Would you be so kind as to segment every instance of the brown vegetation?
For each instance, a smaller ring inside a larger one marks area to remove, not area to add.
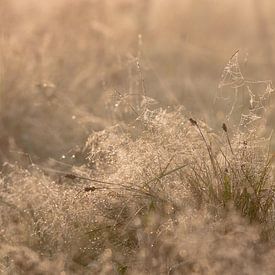
[[[274,213],[273,143],[270,135],[273,103],[272,72],[274,62],[272,58],[273,44],[270,27],[274,19],[269,13],[274,4],[262,0],[261,9],[251,1],[222,1],[186,1],[83,0],[79,1],[65,0],[41,2],[0,0],[1,27],[0,124],[0,274],[274,274],[275,265],[272,260],[275,254]],[[269,80],[253,81],[264,76]],[[248,59],[247,52],[252,52],[253,57]],[[217,18],[223,19],[217,27]],[[257,39],[259,32],[262,40]]]

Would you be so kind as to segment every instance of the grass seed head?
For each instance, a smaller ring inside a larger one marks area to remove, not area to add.
[[[226,132],[228,132],[228,129],[226,124],[224,122],[222,125],[222,129]]]

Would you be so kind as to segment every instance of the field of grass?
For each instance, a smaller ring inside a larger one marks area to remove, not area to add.
[[[274,126],[274,99],[272,82],[275,68],[274,3],[270,1],[204,0],[200,1],[184,0],[61,0],[37,1],[0,0],[0,251],[0,274],[62,275],[85,274],[274,274],[275,238],[274,167],[275,145],[272,133]]]

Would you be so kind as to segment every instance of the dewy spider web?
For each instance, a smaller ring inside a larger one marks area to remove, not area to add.
[[[229,121],[232,117],[233,113],[238,114],[237,106],[240,107],[240,125],[247,128],[256,121],[262,118],[263,113],[266,112],[266,108],[269,102],[270,97],[273,92],[272,82],[270,80],[254,81],[249,80],[245,78],[241,70],[238,59],[239,55],[239,51],[236,51],[232,56],[224,68],[218,88],[219,97],[217,94],[215,101],[219,99],[224,100],[230,109],[225,118]],[[264,85],[267,87],[263,90],[258,88],[255,93],[253,89],[258,85]],[[223,88],[229,90],[229,97],[223,97]],[[241,88],[242,94],[242,103],[237,101],[240,99],[239,94]],[[228,101],[232,101],[232,103],[228,105]],[[232,89],[233,91],[233,97],[232,94]]]
[[[239,51],[236,51],[232,56],[227,64],[224,69],[222,74],[220,83],[219,84],[219,88],[221,88],[225,86],[238,87],[243,85],[244,79],[239,65],[238,58]]]

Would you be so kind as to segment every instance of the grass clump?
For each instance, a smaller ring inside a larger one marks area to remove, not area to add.
[[[5,271],[10,270],[15,274],[21,274],[28,266],[15,259],[25,251],[30,251],[30,259],[34,258],[43,266],[45,260],[50,267],[58,257],[62,271],[71,274],[89,274],[93,273],[106,274],[156,274],[162,272],[169,274],[194,273],[218,274],[222,272],[255,274],[255,270],[268,273],[273,268],[267,260],[273,255],[274,201],[273,182],[271,170],[272,157],[268,150],[268,140],[258,136],[256,131],[243,131],[223,125],[219,132],[215,132],[203,122],[190,117],[183,107],[171,109],[158,108],[151,110],[145,109],[133,123],[114,126],[92,134],[81,151],[86,157],[86,163],[81,166],[76,166],[55,176],[34,165],[25,170],[20,167],[5,165],[12,172],[3,174],[1,182],[1,265]]]
[[[242,215],[247,216],[251,222],[256,221],[263,223],[267,222],[274,196],[271,171],[272,156],[268,153],[268,140],[258,137],[254,131],[246,134],[235,131],[234,135],[230,141],[227,130],[227,126],[223,123],[223,130],[225,134],[223,142],[225,146],[221,147],[219,143],[215,153],[212,145],[209,145],[197,122],[195,126],[198,130],[208,149],[209,162],[203,161],[197,166],[192,168],[193,173],[189,177],[191,185],[199,197],[199,203],[205,200],[216,205],[220,205],[225,207],[232,203],[234,207],[240,211]],[[216,144],[221,141],[215,140]]]

